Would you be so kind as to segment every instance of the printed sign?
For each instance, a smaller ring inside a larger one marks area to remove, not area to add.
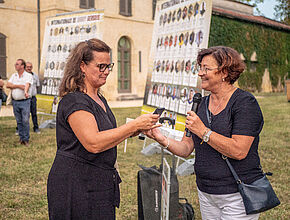
[[[74,46],[81,41],[87,40],[93,38],[102,39],[102,32],[100,29],[100,24],[103,20],[104,15],[103,10],[89,10],[91,11],[86,11],[71,13],[67,13],[53,17],[47,18],[46,23],[42,52],[40,69],[41,89],[41,94],[54,95],[58,95],[58,88],[62,79],[67,57]]]
[[[212,0],[173,0],[169,1],[163,1],[158,4],[156,8],[156,14],[152,39],[150,58],[151,67],[147,77],[142,113],[146,113],[153,112],[156,107],[165,107],[166,109],[161,117],[169,117],[175,119],[176,125],[176,129],[183,130],[186,112],[191,110],[194,94],[198,92],[202,93],[200,84],[200,80],[197,75],[196,60],[198,52],[201,48],[207,48],[208,42],[212,9]]]

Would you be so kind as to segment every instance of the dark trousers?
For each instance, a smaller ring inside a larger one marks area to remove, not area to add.
[[[32,96],[31,101],[30,110],[32,118],[33,126],[34,131],[38,129],[39,127],[38,128],[37,113],[37,100],[35,96]]]

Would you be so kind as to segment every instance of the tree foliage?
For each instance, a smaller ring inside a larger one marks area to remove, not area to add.
[[[275,14],[274,14],[276,18],[286,24],[290,25],[290,1],[288,0],[276,0],[277,2],[277,4],[274,9],[275,10]]]
[[[241,21],[217,15],[212,16],[209,40],[209,47],[213,46],[222,45],[231,47],[235,49],[244,56],[247,69],[241,76],[239,79],[239,86],[244,89],[251,91],[261,91],[262,79],[266,68],[269,69],[271,82],[274,88],[279,88],[279,84],[284,84],[284,80],[287,76],[290,69],[290,64],[289,60],[290,54],[290,36],[289,32],[271,27],[244,21]],[[257,61],[251,61],[251,57],[254,52],[256,52]]]
[[[254,6],[256,11],[257,11],[258,14],[261,14],[261,11],[258,9],[257,4],[262,3],[265,1],[263,0],[237,0],[237,1],[245,3],[248,3]]]

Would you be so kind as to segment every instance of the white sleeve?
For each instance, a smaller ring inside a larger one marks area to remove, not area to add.
[[[12,74],[12,75],[8,81],[8,82],[13,83],[14,79],[14,75],[16,74]]]
[[[30,73],[28,76],[29,76],[27,79],[26,83],[30,83],[30,85],[33,85],[33,77]]]
[[[41,86],[40,85],[40,83],[38,75],[35,74],[37,83],[36,84],[37,87]]]

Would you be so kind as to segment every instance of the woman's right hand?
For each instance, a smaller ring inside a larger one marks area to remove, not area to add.
[[[160,143],[165,142],[163,141],[167,139],[166,138],[161,132],[159,128],[154,128],[143,132],[144,134],[150,138],[155,140],[156,141]]]

